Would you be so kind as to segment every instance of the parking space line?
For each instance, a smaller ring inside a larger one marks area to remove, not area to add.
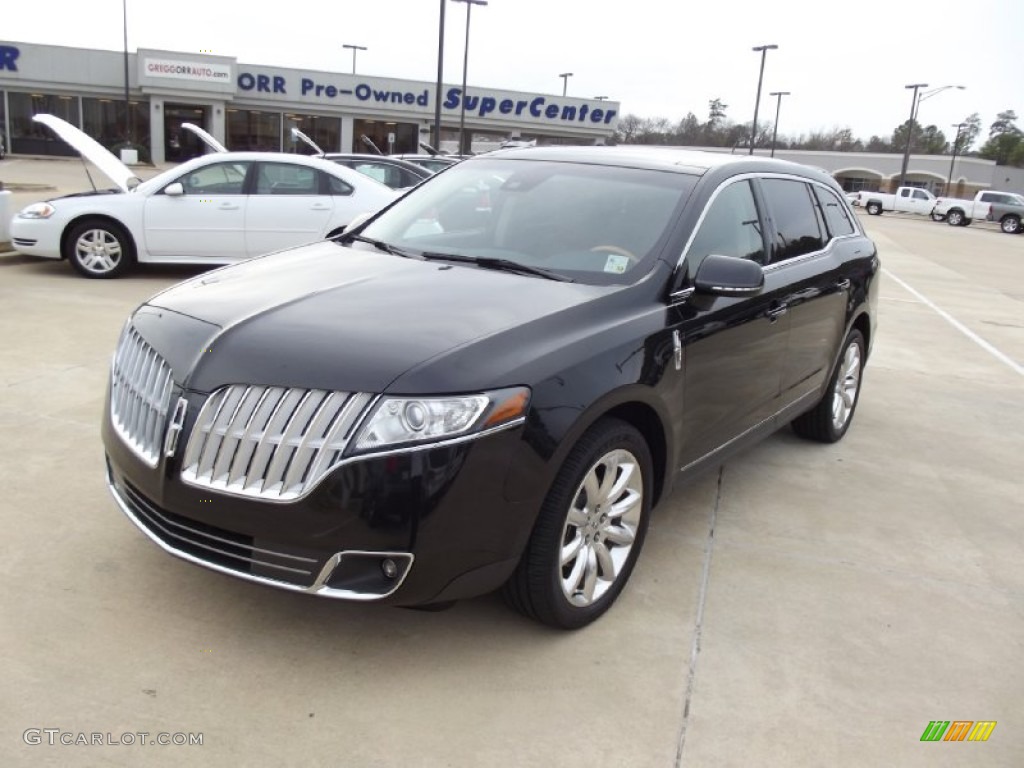
[[[1024,367],[967,327],[958,320],[894,274],[890,270],[883,268],[883,273],[897,283],[948,322],[968,338],[1002,362],[1008,366],[1018,374],[1024,376]]]

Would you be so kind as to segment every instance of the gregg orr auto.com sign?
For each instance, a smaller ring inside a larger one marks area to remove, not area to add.
[[[147,76],[183,80],[206,82],[230,82],[232,78],[232,67],[210,62],[192,62],[181,60],[147,58],[144,63],[144,71]]]

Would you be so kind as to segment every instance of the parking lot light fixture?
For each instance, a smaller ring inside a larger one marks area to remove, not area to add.
[[[917,108],[919,101],[918,96],[920,89],[928,87],[928,84],[921,83],[905,85],[905,89],[913,89],[913,92],[903,159],[898,187],[904,186],[908,167],[913,130],[915,123]]]
[[[439,20],[438,63],[434,111],[434,128],[431,140],[435,150],[441,151],[441,98],[443,86],[443,71],[444,41],[446,0],[440,0]]]
[[[462,2],[466,4],[466,23],[464,57],[462,90],[461,93],[461,104],[459,134],[459,154],[469,154],[466,149],[465,142],[465,108],[467,84],[468,55],[471,9],[473,5],[487,6],[487,0],[451,0],[454,2]]]
[[[754,114],[748,154],[753,155],[754,147],[756,141],[759,106],[762,85],[766,54],[767,50],[775,50],[779,46],[775,44],[765,44],[767,45],[756,46],[751,49],[756,52],[761,52],[761,60]]]
[[[367,47],[349,44],[344,44],[341,46],[345,49],[352,49],[352,74],[355,75],[356,73],[356,58],[358,50],[365,51],[369,49]]]
[[[775,121],[773,130],[773,134],[771,148],[771,157],[774,157],[778,130],[779,118],[781,106],[781,97],[787,95],[791,95],[791,92],[781,92],[772,92],[768,95],[777,97],[777,108]]]
[[[559,74],[559,77],[563,79],[563,97],[567,96],[567,84],[568,78],[573,76],[573,73],[569,72]]]

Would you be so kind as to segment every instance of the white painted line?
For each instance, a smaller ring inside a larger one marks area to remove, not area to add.
[[[975,343],[996,358],[1008,366],[1018,374],[1024,376],[1024,367],[967,327],[947,312],[935,304],[915,289],[892,273],[890,270],[883,268],[883,272],[887,277],[892,279]]]

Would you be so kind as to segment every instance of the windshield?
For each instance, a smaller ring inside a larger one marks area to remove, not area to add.
[[[574,281],[595,284],[632,283],[651,269],[655,249],[693,188],[697,177],[680,173],[550,161],[477,158],[459,164],[422,183],[359,233],[364,236],[403,249],[436,257],[448,254],[465,262],[466,257],[487,260],[499,259],[560,274]]]

